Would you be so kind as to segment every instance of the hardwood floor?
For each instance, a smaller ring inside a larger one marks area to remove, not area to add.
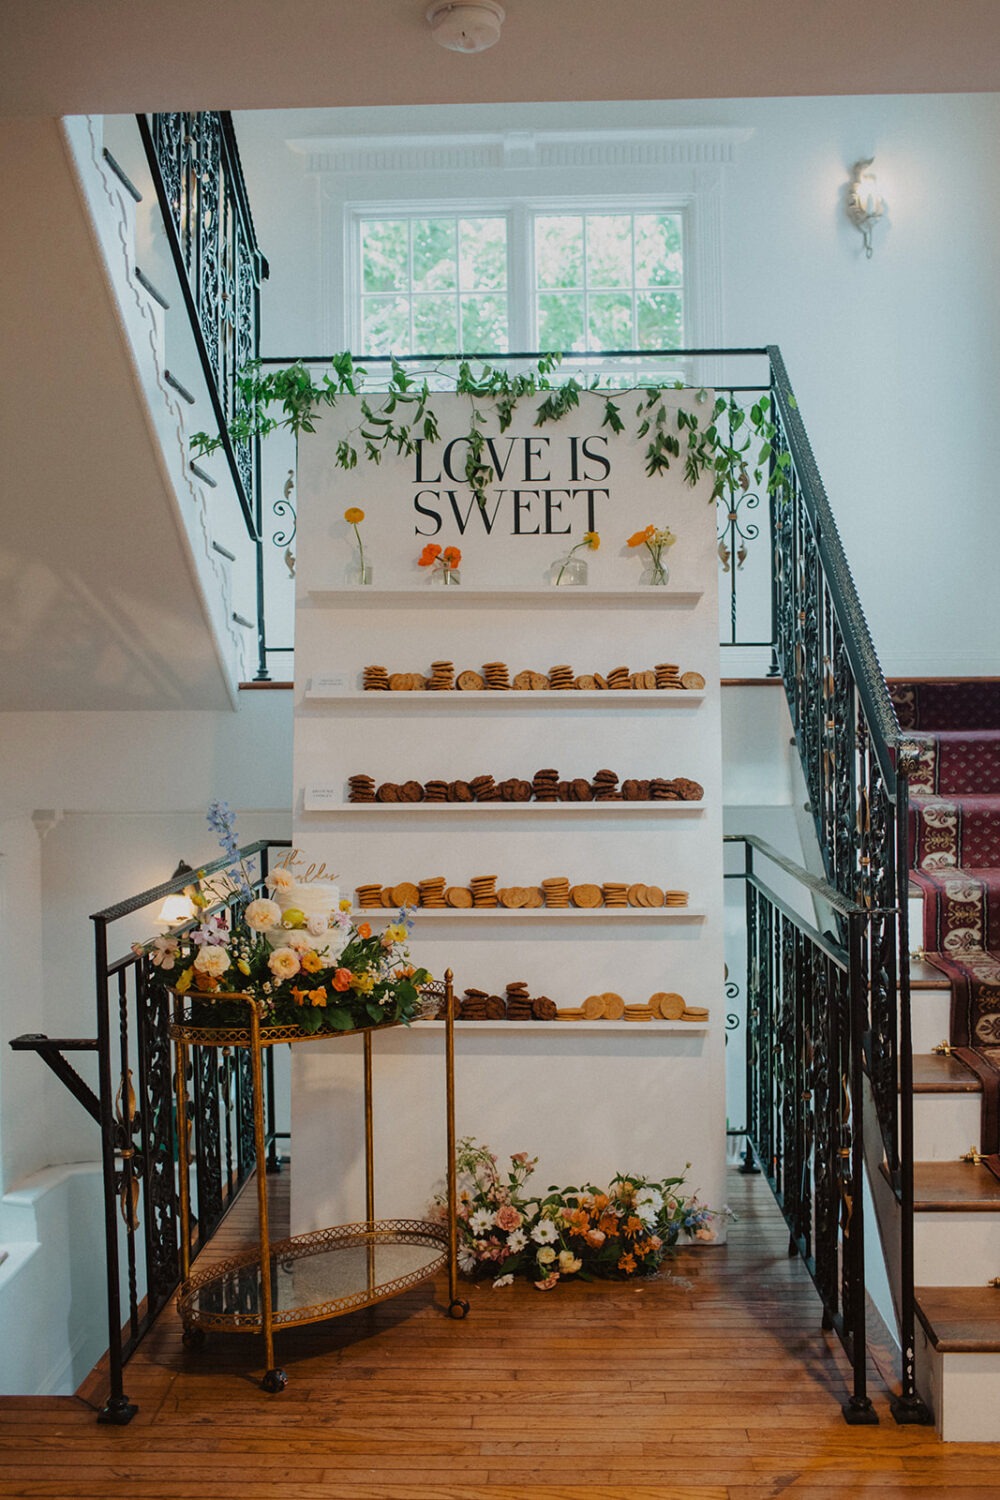
[[[877,1428],[848,1428],[839,1413],[849,1374],[837,1342],[820,1330],[818,1304],[803,1266],[786,1256],[787,1235],[765,1186],[733,1174],[730,1200],[739,1215],[726,1248],[678,1252],[670,1278],[646,1283],[571,1284],[544,1294],[528,1287],[470,1289],[471,1315],[463,1324],[446,1318],[444,1281],[340,1321],[278,1334],[278,1357],[291,1376],[286,1392],[270,1397],[258,1389],[260,1347],[253,1336],[213,1336],[198,1353],[184,1350],[175,1314],[168,1311],[126,1369],[126,1390],[141,1410],[127,1429],[98,1427],[87,1398],[100,1403],[104,1387],[94,1379],[77,1398],[0,1398],[0,1496],[84,1500],[461,1500],[516,1500],[533,1495],[552,1500],[752,1500],[945,1495],[951,1500],[1000,1495],[1000,1445],[943,1446],[931,1428],[896,1427],[875,1371],[871,1387],[881,1421]],[[214,1250],[228,1253],[252,1224],[252,1195],[245,1194]],[[273,1182],[278,1231],[288,1185],[285,1177]]]

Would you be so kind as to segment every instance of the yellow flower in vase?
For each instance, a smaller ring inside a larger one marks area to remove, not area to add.
[[[565,576],[567,584],[585,584],[587,580],[586,563],[582,560],[576,560],[575,555],[582,547],[596,552],[600,547],[600,534],[596,531],[587,531],[580,542],[574,545],[560,562],[554,565],[555,575],[553,582],[554,586],[562,585]]]
[[[344,519],[353,529],[356,537],[358,550],[358,560],[356,573],[352,567],[350,580],[364,584],[371,582],[371,564],[366,564],[363,543],[359,527],[365,519],[365,511],[359,506],[350,506],[344,512]]]

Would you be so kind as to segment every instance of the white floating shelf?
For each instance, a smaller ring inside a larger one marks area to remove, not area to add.
[[[703,921],[707,914],[705,909],[691,906],[642,908],[634,907],[619,908],[602,906],[593,908],[505,908],[501,907],[455,908],[416,907],[411,909],[416,922],[449,920],[499,922],[516,920],[561,922],[586,920],[611,921],[645,920],[666,921]],[[352,909],[352,919],[390,918],[398,908],[367,907]]]
[[[478,1031],[523,1032],[531,1033],[564,1031],[606,1034],[613,1033],[698,1033],[708,1031],[711,1023],[706,1019],[692,1022],[655,1020],[644,1022],[611,1021],[607,1020],[562,1022],[558,1021],[462,1020],[454,1021],[456,1032],[473,1034]],[[413,1023],[414,1029],[426,1027],[441,1028],[446,1023],[436,1020],[421,1020]]]
[[[414,705],[433,706],[437,709],[487,703],[492,707],[530,707],[558,703],[564,707],[596,707],[627,704],[639,708],[655,706],[695,706],[704,701],[705,692],[681,689],[570,690],[552,691],[507,690],[389,691],[380,690],[340,691],[307,688],[304,696],[308,702],[344,702],[354,706],[409,707]]]
[[[384,816],[392,814],[404,814],[457,816],[482,814],[488,817],[527,814],[564,817],[617,815],[621,813],[651,813],[673,815],[702,812],[706,805],[704,801],[627,801],[551,802],[539,801],[511,802],[507,801],[469,802],[394,802],[346,803],[340,800],[340,792],[335,788],[316,785],[305,787],[303,805],[304,812],[322,812],[335,814]]]
[[[594,588],[587,586],[520,585],[486,586],[466,584],[450,587],[427,583],[401,588],[362,587],[307,590],[309,604],[315,607],[346,606],[363,607],[377,601],[378,606],[409,607],[420,603],[447,608],[454,604],[517,604],[532,608],[547,605],[563,607],[604,605],[620,607],[691,608],[703,598],[703,590],[683,590],[638,585],[634,587]]]

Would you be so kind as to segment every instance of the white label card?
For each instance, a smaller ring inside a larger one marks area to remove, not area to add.
[[[314,784],[305,786],[303,804],[305,811],[321,811],[340,806],[343,800],[342,791],[334,786],[326,784]]]
[[[311,680],[311,684],[308,696],[319,697],[343,694],[350,690],[347,671],[338,671],[315,676]]]

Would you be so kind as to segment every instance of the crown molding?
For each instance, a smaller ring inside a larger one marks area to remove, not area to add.
[[[492,133],[339,137],[330,136],[287,139],[288,149],[307,158],[307,170],[314,173],[349,173],[566,169],[728,165],[736,160],[739,146],[754,134],[751,128],[724,127],[644,130],[544,131],[509,131]]]

